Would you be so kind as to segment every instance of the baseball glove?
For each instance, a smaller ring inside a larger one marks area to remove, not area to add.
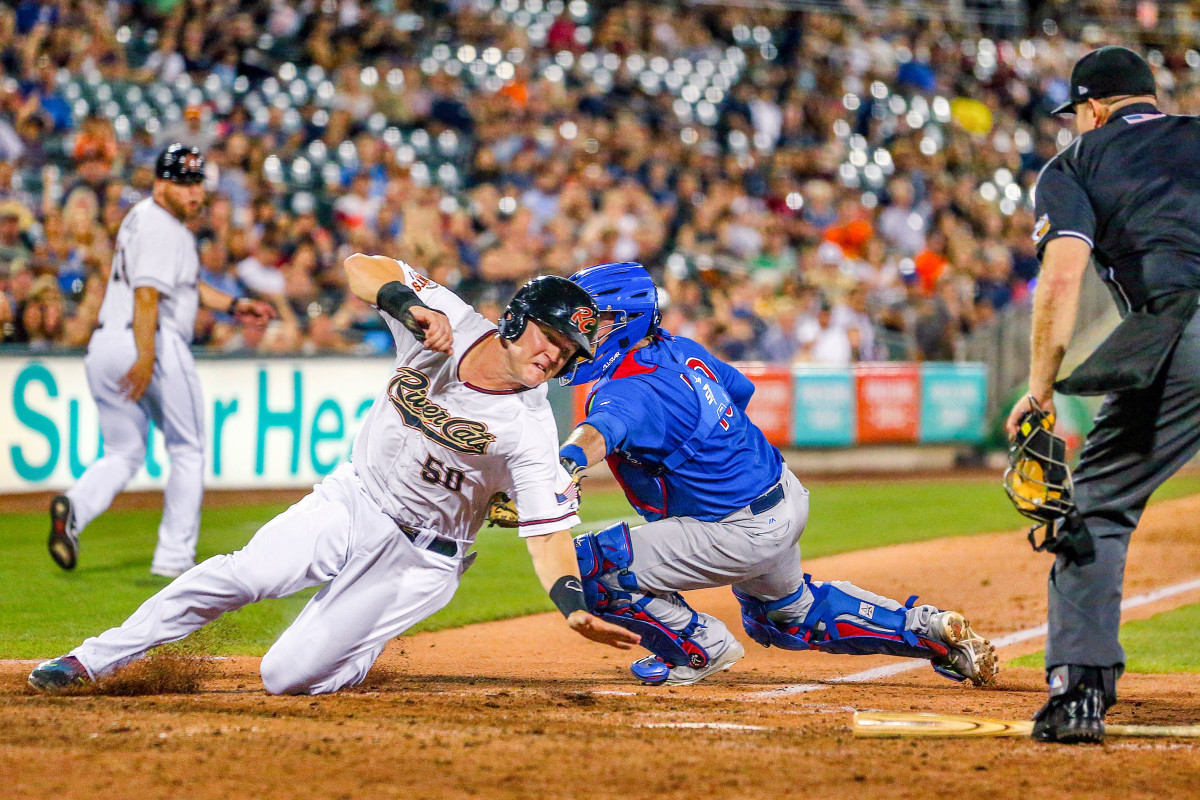
[[[505,528],[518,528],[519,520],[515,504],[505,492],[497,492],[490,498],[486,514],[486,519],[490,525]]]
[[[1055,416],[1036,407],[1021,416],[1018,426],[1018,433],[1009,450],[1009,466],[1004,475],[1004,486],[1011,501],[1018,512],[1043,525],[1051,523],[1067,516],[1074,510],[1071,473],[1066,460],[1066,440],[1054,433]]]

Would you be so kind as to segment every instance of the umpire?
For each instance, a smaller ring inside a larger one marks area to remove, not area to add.
[[[1016,436],[1018,420],[1035,403],[1053,412],[1053,393],[1107,395],[1083,448],[1074,483],[1075,512],[1061,522],[1048,584],[1049,622],[1046,662],[1049,702],[1036,714],[1033,735],[1041,741],[1102,742],[1105,712],[1116,702],[1116,683],[1124,668],[1124,652],[1118,641],[1124,567],[1129,540],[1151,493],[1200,450],[1200,317],[1194,314],[1200,294],[1200,118],[1164,114],[1156,108],[1154,75],[1142,57],[1124,47],[1106,46],[1085,55],[1072,69],[1069,100],[1054,113],[1074,115],[1078,138],[1045,166],[1037,182],[1035,232],[1042,266],[1033,305],[1029,394],[1015,405],[1006,425],[1010,436]],[[1068,379],[1055,382],[1075,323],[1081,282],[1091,256],[1120,310],[1122,324]]]

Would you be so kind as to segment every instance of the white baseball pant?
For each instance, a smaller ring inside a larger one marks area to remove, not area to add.
[[[262,680],[269,693],[319,694],[361,683],[388,641],[447,605],[456,590],[463,567],[463,545],[453,558],[415,546],[364,492],[351,464],[343,464],[302,500],[262,527],[245,547],[233,554],[211,557],[146,601],[124,624],[85,641],[71,653],[97,678],[133,661],[153,646],[179,640],[224,613],[262,599],[283,597],[312,586],[326,584],[267,652],[261,663]]]
[[[186,342],[175,332],[159,330],[156,340],[156,359],[153,377],[143,397],[136,403],[127,400],[118,384],[138,358],[131,329],[103,327],[94,334],[84,361],[89,387],[97,405],[100,427],[104,442],[104,455],[89,467],[67,494],[73,508],[75,531],[80,531],[107,509],[144,463],[149,424],[152,419],[163,433],[171,468],[164,492],[164,507],[152,564],[153,569],[184,570],[194,565],[204,487],[204,421],[202,393],[193,357]]]

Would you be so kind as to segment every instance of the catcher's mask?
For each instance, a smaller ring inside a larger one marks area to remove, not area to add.
[[[1065,517],[1074,511],[1072,477],[1066,458],[1066,440],[1054,433],[1055,416],[1036,407],[1020,417],[1017,435],[1009,450],[1009,466],[1004,476],[1004,487],[1015,508],[1022,514],[1039,523],[1047,525]]]
[[[611,312],[615,317],[597,332],[594,357],[571,371],[564,371],[560,382],[566,385],[577,385],[597,380],[610,371],[639,341],[658,330],[660,319],[657,289],[650,275],[641,264],[634,262],[618,262],[595,265],[582,269],[570,277],[571,282],[583,288],[593,297],[600,312]]]

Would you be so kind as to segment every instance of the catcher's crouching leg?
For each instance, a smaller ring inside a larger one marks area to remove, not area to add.
[[[947,655],[949,649],[945,644],[914,630],[906,623],[917,596],[910,597],[905,607],[845,582],[814,582],[805,574],[803,584],[794,593],[774,601],[763,601],[734,588],[734,592],[741,606],[743,624],[748,634],[759,644],[793,650],[815,649],[830,653],[859,655],[882,654],[938,661]],[[930,612],[927,616],[940,612],[930,605]]]
[[[920,636],[906,626],[907,612],[917,598],[913,596],[904,608],[843,582],[814,582],[805,574],[803,585],[792,594],[774,601],[764,601],[735,589],[735,595],[741,604],[743,624],[748,634],[762,645],[792,650],[815,649],[830,653],[859,655],[882,654],[916,658],[934,659],[945,655],[948,649],[942,644]]]
[[[588,610],[608,621],[626,628],[642,636],[641,644],[670,667],[681,666],[702,670],[709,662],[709,651],[695,637],[704,627],[699,616],[677,593],[665,597],[648,595],[639,587],[636,575],[629,569],[633,561],[633,556],[628,524],[619,523],[601,530],[576,537],[574,541]],[[668,624],[653,609],[669,607],[659,604],[669,604],[676,617],[682,608],[690,613],[690,621],[681,626]],[[665,669],[660,682],[668,680]]]

